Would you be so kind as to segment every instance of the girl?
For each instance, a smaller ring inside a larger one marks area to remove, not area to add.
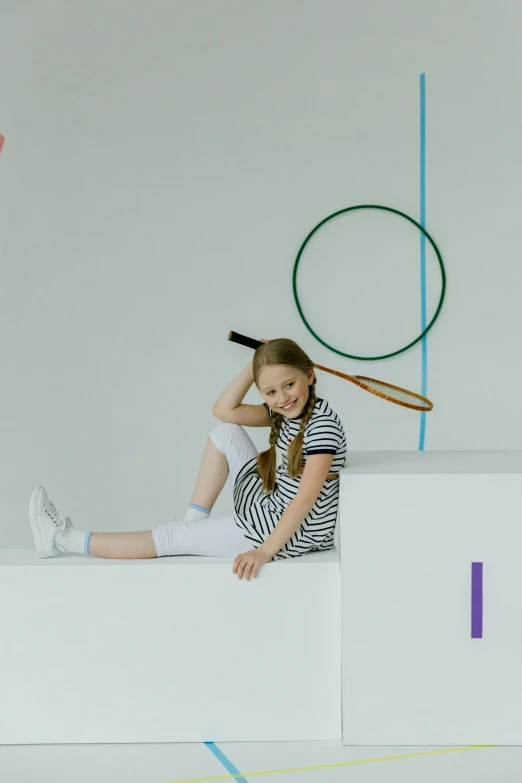
[[[344,467],[346,456],[346,439],[341,421],[325,399],[316,398],[314,363],[294,341],[287,339],[262,340],[252,360],[222,393],[211,410],[221,423],[210,432],[199,471],[191,503],[184,517],[148,531],[123,533],[94,533],[77,530],[48,498],[44,487],[35,486],[30,500],[29,517],[39,558],[53,557],[67,551],[100,557],[129,559],[176,555],[199,555],[235,558],[232,571],[240,578],[256,577],[262,565],[274,560],[298,556],[314,550],[332,549],[339,494],[339,470]],[[209,515],[228,477],[233,491],[234,516],[208,519]],[[259,454],[244,427],[270,427],[269,449]],[[241,404],[253,381],[266,402],[258,405]],[[282,463],[276,470],[276,444],[282,453]]]

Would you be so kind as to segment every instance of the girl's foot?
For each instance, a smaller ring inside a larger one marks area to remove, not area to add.
[[[61,545],[59,549],[55,542],[56,534],[65,532],[68,528],[72,528],[72,524],[69,518],[64,518],[55,505],[49,501],[46,490],[37,484],[32,491],[29,507],[29,517],[37,553],[39,558],[55,557],[65,550]]]

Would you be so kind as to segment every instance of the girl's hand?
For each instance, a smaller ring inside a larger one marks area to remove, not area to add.
[[[269,341],[268,339],[264,338],[260,338],[260,342],[264,343],[268,343]]]
[[[234,561],[233,569],[233,573],[238,575],[238,579],[242,579],[244,575],[248,582],[251,576],[256,578],[261,567],[265,564],[271,561],[271,558],[260,548],[238,555]]]

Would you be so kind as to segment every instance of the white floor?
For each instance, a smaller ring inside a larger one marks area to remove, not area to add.
[[[201,744],[48,745],[0,746],[0,780],[6,783],[113,783],[194,783],[217,780],[262,781],[269,783],[305,783],[309,781],[325,783],[438,783],[519,783],[522,779],[522,746],[476,748],[456,747],[347,747],[337,743],[219,743],[213,747]],[[217,758],[223,753],[223,762]]]

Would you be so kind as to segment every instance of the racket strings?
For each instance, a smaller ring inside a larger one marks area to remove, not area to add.
[[[431,405],[420,396],[408,391],[374,379],[367,378],[360,376],[352,376],[361,384],[393,400],[397,400],[408,405],[412,405],[425,407],[426,411],[430,409]]]

